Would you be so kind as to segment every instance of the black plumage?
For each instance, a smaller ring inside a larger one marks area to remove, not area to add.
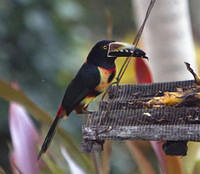
[[[104,40],[97,43],[91,50],[88,55],[86,62],[82,66],[75,77],[71,82],[67,88],[60,107],[58,111],[55,119],[51,126],[43,144],[39,154],[38,159],[47,149],[55,132],[56,127],[60,119],[69,115],[74,109],[78,113],[84,113],[89,103],[97,96],[101,93],[105,91],[111,83],[115,76],[116,72],[115,63],[115,59],[118,57],[126,57],[133,56],[139,58],[147,58],[144,51],[129,44],[106,40]]]

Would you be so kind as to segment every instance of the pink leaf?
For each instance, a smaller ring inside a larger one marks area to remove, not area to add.
[[[162,147],[163,143],[162,141],[150,141],[150,142],[157,157],[159,162],[160,162],[160,164],[163,172],[167,174],[168,173],[168,169],[167,165],[166,156],[163,151]]]
[[[19,169],[22,173],[27,174],[38,174],[39,172],[39,168],[37,160],[36,142],[38,141],[39,137],[35,128],[31,120],[27,114],[25,110],[21,105],[14,102],[10,102],[9,113],[9,123],[10,131],[13,147],[13,151],[11,155],[11,162],[12,162],[16,163],[11,165]],[[17,87],[16,84],[13,86]],[[15,172],[16,174],[15,170],[12,172]]]

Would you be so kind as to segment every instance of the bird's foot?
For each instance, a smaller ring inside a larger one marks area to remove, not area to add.
[[[91,114],[92,112],[93,111],[84,110],[83,109],[82,114]]]

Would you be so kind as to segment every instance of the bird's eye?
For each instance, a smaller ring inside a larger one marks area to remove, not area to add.
[[[104,50],[107,50],[107,46],[105,44],[103,47]]]

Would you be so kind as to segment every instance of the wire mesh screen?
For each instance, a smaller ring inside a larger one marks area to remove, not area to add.
[[[183,90],[191,89],[194,85],[194,81],[185,81],[169,82],[148,84],[138,85],[128,85],[114,86],[109,90],[108,95],[108,99],[105,101],[101,101],[99,106],[99,110],[90,114],[85,117],[84,124],[82,128],[83,138],[85,140],[100,141],[108,139],[120,140],[129,139],[156,140],[181,140],[200,141],[200,107],[184,107],[169,106],[154,108],[145,108],[146,102],[152,98],[152,97],[162,95],[166,91],[176,91],[180,88]]]

